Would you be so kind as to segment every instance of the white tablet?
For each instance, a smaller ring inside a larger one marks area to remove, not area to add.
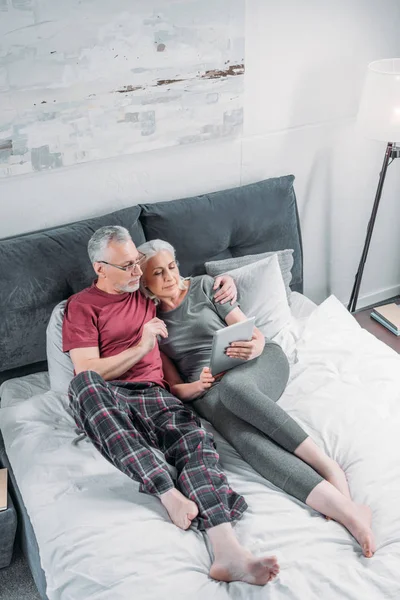
[[[237,358],[232,358],[226,355],[225,351],[231,342],[238,341],[249,341],[252,339],[255,317],[252,317],[244,321],[239,322],[216,331],[213,336],[212,351],[211,353],[210,368],[212,375],[217,375],[241,364],[247,361],[245,359]]]

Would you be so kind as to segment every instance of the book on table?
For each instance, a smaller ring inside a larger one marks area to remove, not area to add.
[[[375,307],[371,312],[371,317],[380,323],[393,333],[398,336],[400,335],[400,306],[394,303],[390,303],[385,305]]]
[[[7,468],[0,469],[0,511],[3,511],[7,509],[7,470]]]

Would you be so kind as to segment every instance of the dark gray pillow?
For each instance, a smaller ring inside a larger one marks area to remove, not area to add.
[[[252,264],[275,254],[277,255],[278,261],[285,287],[287,298],[289,301],[291,296],[290,283],[292,278],[293,256],[293,249],[288,249],[275,252],[269,252],[253,255],[249,255],[227,259],[219,261],[205,262],[206,273],[214,277],[235,269]]]
[[[93,232],[104,225],[124,225],[130,232],[135,243],[139,245],[145,241],[142,227],[138,219],[141,210],[134,206],[105,215],[41,231],[0,240],[0,369],[5,370],[44,360],[46,356],[45,338],[47,325],[52,311],[56,304],[89,285],[95,276],[87,251],[87,243]]]
[[[291,289],[302,292],[302,250],[296,201],[293,187],[294,175],[288,175],[240,187],[186,199],[142,205],[142,213],[140,219],[147,240],[158,239],[166,240],[175,247],[183,276],[205,274],[204,262],[294,248],[294,265],[292,271]]]

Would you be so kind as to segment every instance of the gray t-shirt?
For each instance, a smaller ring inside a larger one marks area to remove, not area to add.
[[[190,382],[198,380],[202,369],[210,364],[212,341],[214,332],[226,326],[225,317],[239,304],[228,302],[222,305],[213,301],[215,292],[213,289],[214,279],[207,275],[190,278],[190,287],[181,305],[171,311],[164,311],[158,310],[158,317],[165,322],[168,330],[168,338],[160,340],[161,349],[175,364],[184,380]]]

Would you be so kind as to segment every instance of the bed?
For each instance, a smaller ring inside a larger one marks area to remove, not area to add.
[[[400,356],[361,328],[334,296],[317,307],[303,295],[303,279],[301,235],[292,175],[200,197],[132,207],[115,213],[45,231],[0,240],[0,279],[5,282],[0,291],[0,361],[2,372],[0,426],[4,442],[0,450],[1,462],[10,468],[13,495],[19,512],[21,542],[43,600],[115,600],[168,598],[306,600],[317,598],[346,600],[400,598],[398,567],[400,560],[400,440]],[[250,509],[235,528],[240,540],[255,553],[277,554],[282,571],[275,583],[259,588],[242,583],[220,584],[207,577],[211,559],[204,535],[193,529],[183,532],[171,524],[158,500],[138,493],[137,485],[112,467],[87,441],[78,442],[65,394],[52,390],[46,367],[46,326],[54,305],[90,283],[92,276],[84,248],[92,232],[103,224],[123,224],[129,228],[136,243],[156,237],[167,239],[177,248],[183,275],[203,273],[206,261],[288,249],[294,249],[290,298],[290,324],[276,336],[291,356],[290,382],[279,402],[345,470],[354,500],[371,505],[378,551],[372,559],[365,559],[348,532],[279,490],[256,473],[218,433],[214,433],[221,460],[232,486],[246,497]],[[10,272],[10,258],[16,267]]]

